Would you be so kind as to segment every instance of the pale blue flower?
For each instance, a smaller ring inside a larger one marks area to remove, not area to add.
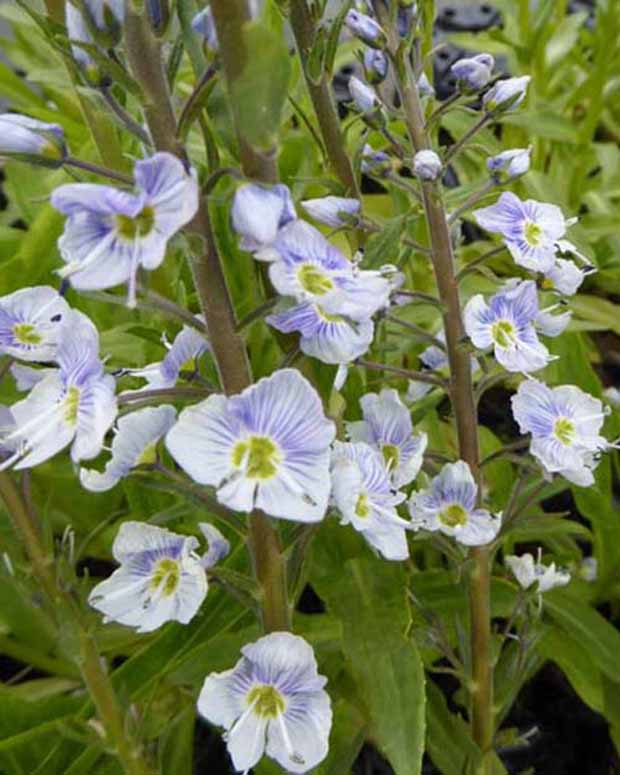
[[[240,246],[243,250],[254,252],[257,259],[270,260],[271,256],[269,249],[276,238],[280,229],[296,218],[295,207],[288,187],[280,183],[270,187],[256,184],[245,184],[238,188],[234,197],[231,214],[233,228],[241,238]]]
[[[193,368],[193,364],[201,355],[210,350],[209,344],[206,333],[202,333],[192,326],[184,325],[170,345],[164,337],[163,341],[168,350],[163,360],[149,364],[143,368],[128,370],[128,374],[134,377],[143,378],[148,382],[144,389],[160,389],[172,387],[177,383],[181,370],[188,367]],[[202,316],[197,316],[197,320],[203,322]]]
[[[531,146],[527,148],[519,148],[507,150],[500,153],[487,159],[487,168],[499,182],[504,182],[513,180],[527,173],[530,167]]]
[[[213,18],[213,14],[210,6],[208,6],[193,17],[191,25],[194,32],[201,36],[206,46],[213,51],[218,51],[219,47],[219,43]]]
[[[249,513],[256,507],[272,516],[303,522],[317,522],[325,516],[329,493],[329,446],[335,435],[334,423],[326,419],[319,396],[307,380],[297,370],[283,369],[260,381],[236,396],[212,395],[204,401],[181,412],[177,423],[169,432],[166,439],[167,447],[180,466],[198,483],[215,487],[219,501],[233,510]]]
[[[483,97],[483,105],[485,110],[489,112],[494,111],[512,110],[519,106],[524,100],[528,85],[531,79],[529,75],[501,80],[494,84],[486,93]]]
[[[351,33],[368,45],[374,48],[383,49],[386,43],[386,37],[385,33],[379,24],[371,17],[352,9],[347,12],[344,22]]]
[[[505,557],[505,562],[512,572],[520,586],[524,589],[528,589],[535,584],[537,593],[541,594],[554,588],[567,585],[570,580],[570,573],[557,570],[554,562],[547,566],[542,564],[541,559],[541,551],[536,562],[530,552],[520,556],[510,555]]]
[[[365,320],[388,305],[392,286],[388,278],[379,271],[363,271],[349,260],[316,229],[304,221],[296,220],[281,229],[270,250],[272,257],[276,258],[269,267],[269,277],[274,287],[281,295],[294,297],[297,301],[319,304],[326,313],[344,316],[354,320]]]
[[[600,400],[589,395],[573,385],[564,385],[553,389],[541,382],[531,379],[522,382],[517,392],[511,399],[513,414],[522,434],[531,433],[530,453],[537,458],[547,472],[559,474],[579,486],[590,486],[594,483],[593,470],[597,465],[600,454],[612,446],[600,433],[607,412]]]
[[[53,287],[46,286],[25,287],[0,299],[0,354],[5,354],[21,360],[48,362],[54,361],[63,325],[70,311],[69,306]]]
[[[409,501],[409,509],[414,529],[441,533],[454,538],[460,543],[466,546],[478,546],[490,543],[498,534],[501,524],[501,518],[484,509],[476,508],[478,488],[468,465],[462,460],[444,466],[439,475],[432,480],[430,488],[412,494]]]
[[[10,445],[14,450],[13,454],[1,464],[0,469],[12,466],[18,469],[33,467],[45,461],[70,444],[73,463],[96,457],[102,449],[104,436],[116,417],[117,408],[114,377],[105,374],[99,355],[99,338],[95,327],[84,314],[72,310],[67,318],[56,353],[56,358],[59,368],[52,370],[34,386],[28,396],[10,408],[16,426],[2,439],[2,443]]]
[[[63,234],[58,243],[62,257],[66,264],[58,273],[63,277],[68,277],[74,288],[85,290],[108,288],[123,283],[128,283],[128,306],[136,306],[136,277],[139,267],[153,271],[163,262],[169,239],[192,219],[198,208],[198,185],[194,173],[188,173],[180,160],[168,153],[158,153],[150,158],[139,162],[135,166],[136,193],[130,193],[104,185],[85,183],[70,184],[59,187],[52,193],[51,204],[68,217]]]
[[[397,391],[393,389],[383,388],[379,394],[369,393],[363,396],[360,400],[364,420],[347,423],[347,431],[350,439],[355,442],[365,442],[381,453],[393,484],[397,489],[406,485],[413,481],[420,471],[427,442],[427,433],[414,434],[410,412],[402,402]]]
[[[523,281],[513,288],[501,291],[493,296],[487,303],[481,294],[471,297],[464,310],[464,323],[467,334],[475,346],[483,351],[493,347],[495,357],[500,364],[509,371],[528,373],[544,368],[550,361],[551,357],[546,347],[540,342],[536,333],[535,323],[540,313],[536,285],[533,281]]]
[[[103,492],[111,489],[137,466],[148,463],[154,463],[157,457],[157,444],[173,425],[176,419],[176,409],[171,406],[164,405],[156,407],[147,407],[121,417],[117,423],[111,449],[111,458],[107,463],[103,472],[82,468],[80,472],[80,481],[83,487],[93,492]]]
[[[558,247],[557,243],[565,233],[568,224],[560,208],[556,206],[531,200],[521,201],[513,192],[504,192],[496,203],[488,207],[476,210],[473,214],[478,224],[485,230],[501,234],[505,244],[517,264],[534,271],[549,272],[554,266]]]
[[[129,521],[122,524],[115,539],[112,550],[114,558],[121,566],[107,579],[94,587],[89,596],[89,604],[104,615],[104,622],[113,621],[134,628],[140,633],[152,632],[168,621],[176,621],[186,624],[194,617],[206,597],[208,589],[207,576],[200,557],[195,553],[200,543],[194,536],[178,535],[166,529],[135,521]]]
[[[0,115],[0,157],[12,158],[39,163],[45,166],[60,167],[67,155],[67,149],[65,144],[64,131],[60,125],[42,122],[23,115],[5,113]]]
[[[341,524],[350,524],[363,535],[366,541],[387,560],[406,560],[409,556],[406,532],[411,523],[397,516],[396,506],[405,500],[406,495],[395,491],[381,453],[364,442],[349,443],[335,442],[332,458],[332,502],[341,515]]]
[[[199,523],[198,527],[207,543],[207,551],[202,557],[201,563],[205,569],[209,569],[213,567],[228,555],[230,551],[230,543],[215,526],[209,523]]]
[[[374,89],[355,76],[350,76],[348,83],[348,88],[352,99],[358,111],[364,114],[369,114],[380,109],[381,105],[380,101]]]
[[[580,265],[578,266],[574,261],[563,258],[557,258],[551,268],[545,272],[545,279],[544,286],[552,289],[565,296],[570,296],[575,294],[587,276],[597,271],[595,267],[585,255],[579,251],[573,243],[567,240],[562,239],[557,241],[556,246],[559,253],[571,255]]]
[[[283,333],[300,332],[299,347],[303,353],[329,364],[346,364],[360,357],[370,348],[374,335],[374,324],[371,318],[359,321],[354,321],[341,315],[327,313],[320,305],[309,302],[302,302],[294,307],[268,316],[265,321]]]
[[[413,159],[413,172],[421,181],[431,181],[435,180],[440,176],[442,169],[442,162],[438,155],[433,150],[420,150],[415,155]]]
[[[301,204],[304,209],[313,219],[333,228],[337,228],[348,225],[356,221],[361,209],[361,204],[358,199],[333,196],[327,196],[319,198],[311,199],[302,201]]]
[[[330,698],[324,689],[327,680],[319,674],[312,647],[302,638],[287,632],[273,632],[241,648],[242,657],[232,670],[211,674],[206,678],[198,699],[198,712],[210,723],[226,729],[225,741],[235,770],[246,773],[259,762],[264,754],[273,759],[287,772],[305,773],[314,769],[327,756],[332,717]]]
[[[462,58],[458,60],[451,66],[450,70],[457,80],[460,89],[465,92],[475,92],[480,90],[487,85],[491,78],[493,69],[495,62],[493,56],[487,53],[483,53],[470,57]]]
[[[367,48],[363,54],[363,63],[365,76],[368,82],[375,85],[384,81],[387,76],[389,64],[387,56],[385,52],[381,50],[372,48]]]

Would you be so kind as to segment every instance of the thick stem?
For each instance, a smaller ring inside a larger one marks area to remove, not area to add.
[[[438,180],[422,184],[423,201],[432,249],[432,260],[440,298],[444,308],[443,318],[450,371],[450,393],[456,424],[460,456],[470,467],[474,476],[478,479],[480,458],[476,408],[471,374],[470,355],[463,345],[465,334],[450,231],[441,197],[441,189]],[[485,775],[489,770],[494,728],[493,709],[492,669],[490,647],[490,558],[488,548],[478,547],[469,551],[473,567],[469,586],[472,665],[472,735],[483,753],[479,774]],[[396,79],[409,135],[415,151],[431,148],[430,138],[425,130],[424,116],[408,51],[401,41],[382,2],[375,2],[374,6],[380,22],[388,35],[388,49],[395,67]]]
[[[22,539],[35,576],[54,607],[61,606],[63,612],[71,617],[79,632],[80,652],[78,663],[83,680],[88,689],[111,745],[126,775],[150,775],[152,771],[146,762],[140,747],[125,730],[123,714],[104,667],[94,639],[82,624],[80,613],[73,600],[57,582],[53,567],[53,559],[45,550],[39,534],[33,524],[27,507],[9,473],[0,471],[0,496],[10,517],[16,532]]]
[[[315,27],[307,0],[291,0],[290,9],[290,20],[304,72],[307,88],[313,104],[331,167],[348,193],[357,198],[361,198],[357,180],[345,144],[338,113],[331,93],[328,73],[323,73],[318,81],[314,80],[308,69],[310,56],[315,40]]]
[[[238,332],[235,313],[211,226],[207,202],[203,200],[197,214],[187,229],[202,238],[204,250],[201,257],[192,261],[193,276],[208,330],[212,350],[224,391],[228,394],[239,393],[251,384],[252,376],[243,338]],[[145,16],[128,7],[126,14],[125,35],[127,54],[134,76],[141,86],[146,99],[145,116],[157,150],[168,150],[187,162],[185,150],[177,134],[177,124],[172,105],[164,70],[160,45],[153,35]],[[266,515],[255,513],[250,516],[250,547],[255,573],[262,593],[262,624],[265,631],[290,629],[290,613],[286,597],[282,597],[282,589],[286,590],[285,567],[277,534]],[[224,41],[237,38],[230,30],[226,30],[220,43],[225,71],[229,57],[224,52]],[[212,7],[216,20],[223,14],[228,19],[224,4],[213,2]],[[247,7],[241,18],[241,23],[248,18]],[[235,0],[229,5],[237,7],[241,0]]]

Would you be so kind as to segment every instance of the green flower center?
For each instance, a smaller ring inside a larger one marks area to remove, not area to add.
[[[13,326],[13,334],[15,338],[19,343],[27,345],[36,345],[42,343],[42,337],[36,330],[34,325],[27,323],[18,323]]]
[[[439,520],[446,526],[451,527],[464,526],[467,522],[467,511],[459,504],[454,503],[449,505],[439,512]]]
[[[502,348],[506,348],[512,345],[516,340],[516,330],[514,325],[508,320],[503,319],[497,321],[492,325],[491,332],[492,337],[495,343]]]
[[[180,578],[180,567],[177,561],[169,558],[165,558],[158,561],[154,567],[151,583],[151,588],[156,591],[162,586],[162,592],[164,596],[169,596],[173,594],[178,586]]]
[[[251,436],[246,440],[235,445],[232,452],[232,463],[237,469],[244,465],[247,478],[264,479],[269,479],[277,473],[278,465],[282,460],[277,446],[270,438],[263,436]]]
[[[355,515],[360,518],[364,519],[369,517],[371,509],[369,503],[367,493],[363,493],[359,495],[355,508]]]
[[[75,424],[77,421],[80,399],[80,390],[76,387],[70,387],[67,392],[64,402],[64,419],[71,424]]]
[[[147,205],[138,215],[133,218],[123,215],[116,215],[117,226],[117,230],[120,236],[128,240],[132,240],[136,237],[143,237],[149,234],[154,226],[155,214],[153,208]]]
[[[540,244],[543,235],[543,231],[541,227],[535,223],[527,220],[524,227],[524,237],[529,246],[536,247]]]
[[[157,442],[152,442],[145,448],[137,460],[135,464],[136,466],[143,465],[149,465],[154,464],[157,460]]]
[[[398,466],[400,458],[400,450],[396,445],[388,444],[384,444],[381,449],[385,463],[389,471],[393,471]]]
[[[575,430],[575,424],[569,419],[565,417],[561,417],[556,420],[554,428],[554,435],[563,445],[570,446],[574,438]]]
[[[345,319],[340,315],[327,313],[320,305],[316,305],[317,312],[321,318],[327,322],[331,322],[338,323],[343,321]]]
[[[298,272],[298,279],[303,289],[309,293],[319,296],[324,295],[333,289],[334,285],[331,279],[317,267],[311,264],[303,264]]]
[[[286,706],[284,698],[276,688],[270,685],[260,685],[252,688],[247,696],[247,701],[249,705],[253,706],[254,713],[263,718],[271,719],[275,718],[284,712]]]

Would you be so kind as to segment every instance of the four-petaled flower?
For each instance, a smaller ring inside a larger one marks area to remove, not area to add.
[[[67,303],[56,290],[48,286],[35,286],[21,289],[0,299],[0,354],[5,354],[21,360],[48,362],[54,361],[62,329],[70,309]]]
[[[487,305],[482,295],[478,294],[470,299],[464,310],[464,321],[466,332],[475,346],[483,350],[493,347],[495,357],[500,364],[509,371],[528,373],[544,368],[551,359],[547,348],[540,342],[536,333],[535,324],[540,313],[536,285],[533,281],[524,281],[511,288],[501,291],[493,296]]]
[[[411,524],[397,515],[396,506],[405,500],[406,495],[395,491],[381,453],[364,442],[349,443],[335,442],[332,458],[332,500],[342,517],[341,524],[350,524],[363,535],[367,542],[387,560],[403,560],[409,557],[406,530]]]
[[[612,446],[600,433],[606,414],[602,402],[572,385],[566,385],[552,388],[534,379],[522,381],[517,392],[511,399],[513,414],[522,434],[531,433],[530,453],[537,458],[547,472],[559,474],[579,486],[591,486],[594,481],[592,470],[597,466],[599,453]]]
[[[194,174],[187,172],[181,161],[169,153],[158,153],[150,158],[136,163],[135,170],[136,193],[130,193],[105,185],[82,183],[63,185],[53,191],[51,201],[53,206],[68,217],[63,234],[58,243],[61,255],[66,264],[58,273],[63,277],[68,277],[74,288],[88,290],[108,288],[123,283],[128,283],[128,306],[136,306],[136,276],[140,267],[150,270],[156,269],[163,261],[169,239],[194,217],[198,206],[198,185]]]
[[[536,591],[539,595],[554,588],[568,584],[570,580],[570,573],[556,569],[555,561],[547,566],[541,563],[541,553],[539,549],[537,562],[529,552],[521,556],[511,555],[505,557],[506,565],[510,568],[520,586],[524,589],[528,589],[536,584]]]
[[[207,676],[198,699],[198,712],[210,722],[226,729],[225,740],[235,769],[246,774],[256,765],[265,753],[288,772],[305,773],[312,770],[326,757],[332,720],[331,701],[324,689],[327,680],[319,674],[312,647],[302,638],[286,632],[273,632],[241,648],[242,657],[232,669]]]
[[[439,474],[432,481],[429,489],[411,494],[409,508],[414,529],[441,533],[453,537],[460,543],[466,546],[478,546],[490,543],[498,534],[501,524],[501,518],[484,509],[476,508],[476,504],[478,488],[468,465],[462,460],[444,466]]]
[[[212,395],[204,401],[181,412],[177,423],[169,432],[166,439],[167,447],[176,460],[196,482],[216,487],[218,500],[231,509],[248,513],[256,507],[273,516],[305,522],[320,521],[326,513],[329,494],[329,447],[335,435],[334,424],[325,417],[319,396],[307,380],[296,370],[283,369],[264,379],[235,396]]]

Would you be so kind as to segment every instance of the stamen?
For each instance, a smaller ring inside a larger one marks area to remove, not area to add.
[[[116,237],[114,232],[110,231],[83,261],[74,261],[70,262],[63,267],[54,271],[58,276],[64,279],[78,272],[85,270],[94,264],[108,249]]]
[[[289,755],[289,759],[296,764],[303,765],[305,762],[304,758],[298,753],[294,751],[284,720],[283,714],[279,714],[277,719],[286,749]]]

